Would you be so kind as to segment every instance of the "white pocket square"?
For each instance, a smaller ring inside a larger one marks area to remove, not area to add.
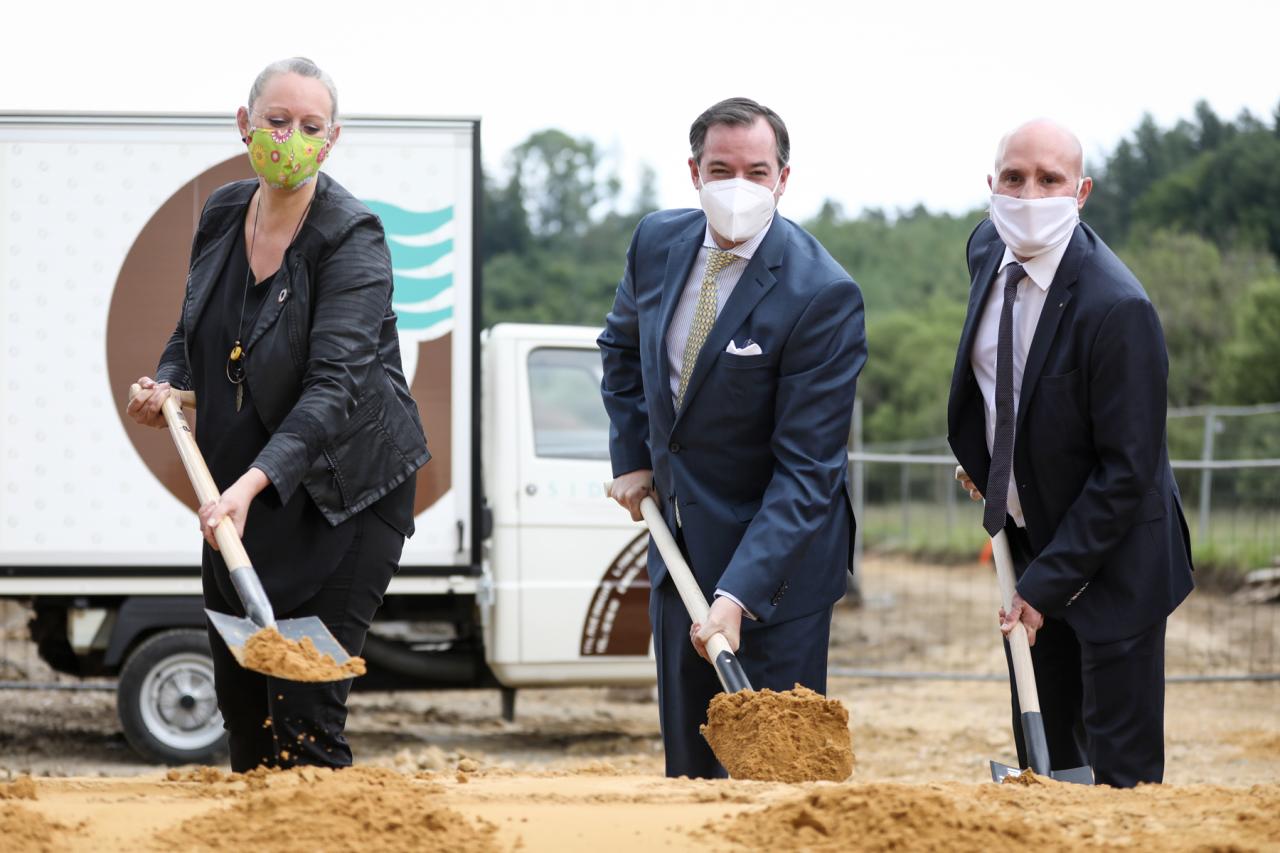
[[[746,356],[759,355],[763,353],[760,345],[748,339],[745,345],[739,348],[731,339],[725,351],[730,355]]]

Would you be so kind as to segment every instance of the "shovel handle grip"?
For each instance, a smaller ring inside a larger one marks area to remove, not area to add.
[[[170,388],[170,395],[177,397],[180,407],[184,409],[196,409],[196,396],[194,391],[183,389],[176,389]]]
[[[196,443],[182,410],[186,406],[195,407],[195,392],[172,389],[162,405],[162,412],[180,458],[201,505],[219,500],[221,494]],[[237,533],[234,521],[228,517],[223,517],[214,532],[220,552],[230,571],[234,572],[245,567],[252,569],[252,565]],[[143,390],[135,382],[130,389],[130,401]]]
[[[1012,658],[1020,708],[1023,713],[1039,713],[1040,709],[1029,642],[1024,625],[1019,621],[1007,637]],[[1006,612],[1010,612],[1016,584],[1011,553],[1006,532],[1002,529],[992,539],[992,551],[1002,605]],[[963,483],[967,476],[962,466],[956,466],[954,474],[956,481]]]
[[[1025,626],[1019,621],[1007,636],[1014,670],[1020,710],[1024,713],[1040,713],[1040,707],[1029,643]],[[992,550],[1003,607],[1007,614],[1012,608],[1012,601],[1015,589],[1013,562],[1006,532],[1002,529],[992,539]]]
[[[641,512],[653,539],[692,621],[699,624],[706,624],[709,613],[709,607],[703,594],[669,530],[658,506],[652,497],[644,497],[641,503]],[[734,654],[726,638],[718,633],[711,636],[705,644],[709,656],[714,662],[723,653]]]

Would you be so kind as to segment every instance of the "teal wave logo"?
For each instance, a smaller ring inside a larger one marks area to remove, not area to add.
[[[386,202],[364,200],[365,204],[381,219],[390,251],[393,269],[393,307],[396,312],[398,329],[403,333],[418,333],[415,337],[432,338],[451,330],[453,314],[453,239],[442,234],[454,221],[454,210],[452,206],[432,211],[411,211]]]

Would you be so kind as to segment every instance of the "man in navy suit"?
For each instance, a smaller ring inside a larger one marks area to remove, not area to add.
[[[844,595],[855,527],[846,484],[846,444],[858,376],[866,357],[862,299],[858,286],[811,235],[774,211],[789,179],[789,136],[778,114],[746,98],[733,98],[710,107],[691,125],[689,169],[703,209],[667,210],[648,215],[636,228],[611,313],[599,341],[604,365],[602,392],[611,421],[612,496],[639,520],[639,501],[652,490],[708,601],[713,599],[707,624],[693,626],[655,548],[649,550],[650,616],[657,662],[660,712],[668,776],[712,777],[726,774],[697,730],[719,685],[702,643],[723,632],[756,689],[790,690],[797,682],[824,693],[832,605]]]
[[[971,293],[951,386],[948,414],[949,438],[972,498],[987,500],[985,524],[989,532],[1007,531],[1018,580],[1011,610],[1000,615],[1005,634],[1020,620],[1028,631],[1053,769],[1092,764],[1097,782],[1122,787],[1163,780],[1164,649],[1166,618],[1193,589],[1189,539],[1165,441],[1167,354],[1159,319],[1141,284],[1078,214],[1093,186],[1084,174],[1081,146],[1072,133],[1049,121],[1037,119],[1006,135],[997,151],[990,215],[971,235],[968,246]],[[1014,692],[1014,727],[1021,766],[1027,766]]]

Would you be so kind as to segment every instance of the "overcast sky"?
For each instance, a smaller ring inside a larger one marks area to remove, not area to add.
[[[1079,132],[1088,157],[1109,149],[1149,111],[1162,125],[1190,115],[1199,98],[1228,118],[1245,108],[1267,117],[1280,101],[1279,3],[1256,0],[1040,3],[981,0],[966,3],[650,0],[631,3],[525,0],[286,2],[36,2],[6,4],[0,67],[0,110],[235,111],[260,67],[284,55],[307,54],[335,77],[344,113],[480,116],[486,165],[499,169],[507,151],[533,131],[551,126],[598,141],[631,192],[643,162],[657,169],[663,206],[697,205],[685,166],[688,125],[701,110],[725,96],[747,95],[778,110],[792,131],[793,176],[781,210],[795,219],[810,216],[828,196],[852,212],[867,207],[965,210],[984,203],[991,156],[1000,133],[1028,117],[1051,115]]]

